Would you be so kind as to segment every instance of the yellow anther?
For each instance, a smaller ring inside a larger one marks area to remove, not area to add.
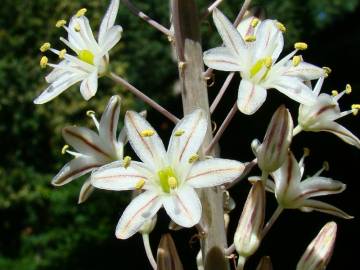
[[[295,67],[299,65],[302,60],[301,56],[296,55],[296,56],[293,57],[292,62],[293,66]]]
[[[323,167],[325,171],[329,171],[329,165],[328,161],[324,161],[323,163]]]
[[[286,29],[285,25],[280,22],[276,22],[276,26],[280,31],[284,33],[285,31],[286,33]]]
[[[55,25],[57,28],[64,27],[62,26],[66,25],[67,21],[62,19],[60,20],[58,20]]]
[[[77,32],[80,32],[81,29],[79,24],[78,23],[74,26],[74,30]]]
[[[352,92],[352,88],[350,84],[346,84],[345,92],[346,94],[350,94]]]
[[[331,68],[324,66],[326,67],[322,67],[322,68],[325,72],[327,76],[328,75],[332,72]]]
[[[130,166],[131,160],[132,160],[130,156],[125,156],[123,160],[123,166],[124,168],[128,168]]]
[[[306,50],[308,47],[307,43],[303,42],[298,42],[294,44],[294,48],[298,50]]]
[[[45,52],[50,49],[51,45],[49,42],[44,43],[40,48],[40,51],[43,52]]]
[[[48,58],[45,56],[43,56],[40,61],[40,67],[44,69],[44,67],[45,69],[48,63]]]
[[[254,35],[246,35],[248,36],[244,36],[246,37],[244,38],[246,42],[253,42],[257,39],[256,38]]]
[[[185,132],[184,130],[178,130],[176,131],[175,131],[174,135],[178,137],[183,135]]]
[[[62,153],[64,155],[68,149],[69,147],[69,145],[65,144],[67,145],[64,145],[61,151],[61,155]]]
[[[357,109],[352,109],[352,112],[355,117],[357,115],[359,110]]]
[[[268,56],[268,58],[267,56],[264,60],[264,63],[265,67],[270,68],[272,65],[272,58]]]
[[[84,16],[87,11],[87,9],[85,8],[81,8],[83,9],[78,10],[76,14],[76,17],[79,17]]]
[[[174,177],[172,176],[168,178],[168,184],[171,189],[175,189],[176,188],[178,183],[177,184],[177,179]]]
[[[339,94],[337,90],[332,90],[331,92],[332,96],[337,96]]]
[[[252,21],[251,22],[251,26],[254,28],[257,26],[260,21],[258,18],[254,17]]]
[[[142,189],[145,184],[145,179],[140,179],[135,185],[135,189],[140,190]]]
[[[191,156],[190,157],[188,161],[189,163],[193,163],[197,161],[199,159],[199,155],[198,154],[194,154]]]
[[[155,133],[155,131],[148,129],[149,130],[144,130],[140,132],[140,135],[143,137],[150,137],[154,135]]]
[[[66,49],[62,49],[61,51],[60,49],[59,55],[59,59],[64,59],[65,55],[66,55],[67,51]]]
[[[304,157],[306,157],[310,155],[310,149],[306,147],[304,148],[303,149],[304,155],[303,153]]]
[[[89,117],[94,117],[95,115],[95,111],[91,110],[87,110],[89,111],[86,111],[86,115]]]
[[[358,113],[359,108],[360,110],[360,104],[353,104],[351,107],[353,115],[357,115]]]

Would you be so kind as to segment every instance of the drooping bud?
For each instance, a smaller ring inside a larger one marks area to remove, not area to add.
[[[175,244],[170,234],[166,234],[161,237],[157,252],[157,269],[160,270],[183,270],[183,267],[178,254],[176,248]]]
[[[278,169],[283,163],[286,157],[286,154],[290,145],[292,139],[293,127],[293,123],[292,118],[289,112],[284,105],[283,105],[278,108],[274,114],[268,127],[262,145],[256,146],[254,141],[253,149],[257,151],[258,164],[261,170],[269,173],[274,171]]]
[[[156,224],[157,220],[157,215],[155,215],[155,216],[150,219],[149,219],[143,224],[139,230],[139,233],[144,234],[150,234],[153,230]]]
[[[321,230],[317,236],[313,240],[309,245],[297,265],[297,270],[321,270],[325,269],[329,262],[331,258],[333,250],[336,237],[337,227],[336,222],[328,222]]]
[[[273,269],[271,260],[269,256],[266,256],[262,257],[256,269],[257,270],[271,270]]]
[[[254,183],[250,191],[246,201],[235,233],[234,240],[235,247],[239,256],[239,261],[245,261],[247,257],[248,257],[255,253],[261,241],[261,235],[263,227],[265,214],[265,194],[263,182],[259,181]]]

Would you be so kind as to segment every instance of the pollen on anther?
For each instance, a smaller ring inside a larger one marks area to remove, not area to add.
[[[67,145],[64,145],[61,151],[61,155],[62,153],[64,155],[69,148],[69,145],[65,144]]]
[[[332,96],[337,96],[339,94],[337,90],[332,90],[331,92]]]
[[[55,25],[57,28],[64,27],[62,26],[66,25],[67,21],[66,23],[66,20],[60,19],[62,20],[58,20]]]
[[[352,92],[352,88],[350,84],[346,84],[345,92],[346,94],[350,94]]]
[[[172,176],[168,178],[168,184],[171,189],[175,189],[177,186],[177,179],[174,177]]]
[[[188,161],[189,163],[193,163],[197,161],[199,159],[199,155],[198,154],[194,154],[191,156],[190,157]]]
[[[272,58],[270,57],[266,57],[264,61],[265,67],[270,68],[272,65]]]
[[[360,104],[353,104],[351,107],[353,115],[357,115],[358,113],[359,108],[360,110]]]
[[[144,180],[143,178],[139,180],[135,185],[135,189],[139,190],[142,189],[145,184],[145,178]]]
[[[40,67],[44,69],[44,67],[45,69],[48,63],[48,58],[45,56],[43,56],[40,61]]]
[[[182,130],[178,129],[180,130],[175,131],[174,135],[178,137],[182,136],[185,132],[186,131]]]
[[[246,42],[252,42],[256,41],[256,36],[254,35],[246,35],[248,36],[244,36],[246,37],[244,38]]]
[[[86,111],[86,115],[89,117],[94,117],[95,115],[95,111],[91,110],[87,110],[89,111]]]
[[[279,30],[284,33],[285,31],[286,33],[286,29],[285,25],[280,22],[277,22],[276,25]]]
[[[251,26],[254,28],[257,26],[260,21],[259,19],[255,17],[255,19],[254,17],[252,21],[251,22]]]
[[[140,135],[143,137],[150,137],[154,135],[155,133],[155,131],[154,130],[146,129],[148,130],[144,130],[140,132]]]
[[[330,166],[328,161],[324,161],[323,163],[323,167],[325,171],[329,171]]]
[[[78,18],[82,16],[84,16],[87,11],[87,9],[85,8],[81,8],[83,9],[78,10],[76,14],[76,18],[77,16]]]
[[[49,42],[45,42],[40,48],[41,53],[42,52],[45,52],[50,49],[51,45]]]
[[[130,156],[125,156],[123,160],[123,164],[124,168],[128,168],[130,166],[131,160],[132,160]]]
[[[303,42],[298,42],[294,44],[294,48],[298,50],[306,50],[308,47],[307,43]]]
[[[292,63],[294,67],[297,67],[300,63],[302,59],[301,60],[301,56],[297,56],[299,55],[295,56],[294,56],[292,60]]]
[[[328,75],[332,72],[331,68],[324,66],[326,67],[322,67],[326,74]]]
[[[65,55],[66,55],[67,51],[66,49],[62,49],[61,51],[60,49],[59,55],[59,59],[64,59]]]

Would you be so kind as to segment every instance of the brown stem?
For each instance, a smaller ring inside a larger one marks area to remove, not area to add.
[[[201,16],[201,20],[204,20],[215,8],[223,2],[223,0],[217,0],[211,4],[205,11]]]

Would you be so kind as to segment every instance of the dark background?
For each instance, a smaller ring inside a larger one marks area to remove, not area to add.
[[[125,241],[117,240],[114,235],[115,226],[129,199],[130,194],[98,191],[83,205],[77,205],[77,197],[82,181],[78,180],[61,188],[55,188],[50,185],[50,180],[70,157],[59,154],[64,143],[61,137],[61,127],[72,124],[91,126],[91,120],[84,116],[87,109],[94,109],[100,115],[110,96],[118,92],[123,96],[122,114],[128,109],[140,110],[146,106],[107,79],[101,79],[98,95],[87,103],[81,99],[77,85],[49,103],[41,106],[34,106],[32,101],[46,85],[43,79],[45,72],[37,68],[40,55],[38,48],[44,41],[49,41],[59,48],[58,36],[64,32],[53,26],[59,18],[67,18],[81,7],[86,6],[92,26],[96,29],[107,6],[107,1],[13,0],[3,0],[0,9],[0,129],[0,269],[32,270],[47,269],[150,269],[139,234]],[[333,220],[338,223],[338,235],[334,254],[328,269],[357,269],[357,248],[353,247],[358,243],[359,235],[358,177],[359,152],[356,148],[346,144],[334,135],[326,133],[301,133],[293,140],[292,149],[298,160],[301,156],[303,147],[311,148],[311,155],[307,158],[305,175],[311,175],[321,168],[324,159],[330,163],[330,171],[323,174],[348,184],[347,189],[341,194],[325,197],[324,201],[331,203],[355,216],[355,220],[344,220],[320,213],[304,213],[294,210],[286,210],[281,216],[265,239],[257,253],[248,262],[248,269],[253,269],[262,255],[270,255],[275,269],[293,269],[307,246],[326,222]],[[346,110],[354,103],[360,103],[359,59],[360,33],[357,21],[360,15],[359,1],[324,0],[320,1],[296,1],[254,1],[254,5],[266,11],[270,18],[277,18],[287,26],[285,53],[290,52],[293,43],[302,39],[310,44],[309,49],[303,54],[306,60],[317,65],[331,67],[333,72],[324,84],[323,91],[329,92],[333,89],[342,90],[347,82],[353,85],[353,93],[340,99],[341,109]],[[111,53],[111,64],[113,69],[180,117],[182,113],[179,95],[174,90],[177,73],[176,65],[171,59],[171,52],[166,38],[146,25],[121,5],[117,22],[124,27],[124,35],[119,45]],[[254,159],[249,145],[254,138],[262,139],[272,114],[280,104],[287,104],[296,123],[298,105],[274,90],[270,90],[266,102],[254,116],[246,117],[238,113],[220,141],[222,157],[246,161]],[[192,229],[172,233],[186,269],[195,269],[195,256],[199,248],[198,242],[190,241],[196,230]],[[162,0],[148,2],[144,1],[134,1],[138,6],[163,24],[168,26],[168,7]],[[238,206],[231,214],[232,218],[229,233],[231,239],[250,185],[244,181],[230,191]],[[236,98],[239,79],[237,75],[218,109],[214,113],[214,121],[220,125]],[[160,132],[166,142],[173,127],[160,114],[150,109],[148,119]],[[202,24],[204,49],[211,48],[221,43],[210,19]],[[162,233],[167,232],[168,217],[161,211],[156,229],[151,236],[154,252]],[[230,18],[234,18],[242,2],[233,0],[222,4],[221,8]],[[225,72],[215,72],[215,86],[209,88],[209,95],[212,101],[226,76]],[[357,117],[350,115],[339,121],[356,134],[360,134]],[[276,208],[276,200],[268,193],[267,219]],[[201,8],[208,6],[208,1],[197,1]],[[255,169],[250,175],[259,175]]]

